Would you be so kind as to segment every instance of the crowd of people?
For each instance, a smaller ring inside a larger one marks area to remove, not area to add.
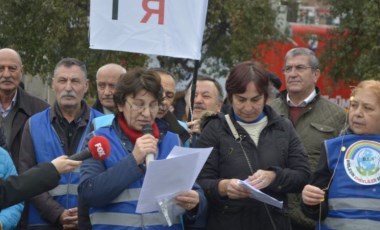
[[[0,229],[40,230],[61,229],[206,229],[210,230],[249,229],[268,230],[351,229],[378,229],[380,225],[380,200],[378,196],[380,175],[380,80],[366,80],[359,83],[352,91],[348,113],[321,95],[317,83],[320,73],[319,61],[314,52],[307,48],[295,48],[288,51],[284,58],[283,72],[285,81],[281,82],[273,73],[269,73],[260,63],[252,60],[239,63],[232,67],[227,77],[224,98],[222,86],[212,77],[199,76],[193,92],[191,84],[186,91],[184,117],[176,117],[174,109],[177,78],[167,70],[160,68],[139,68],[127,69],[111,62],[100,67],[96,74],[97,97],[94,105],[88,105],[84,99],[89,87],[86,65],[76,58],[64,58],[57,63],[52,73],[51,83],[56,101],[51,105],[29,94],[21,87],[23,70],[20,54],[13,49],[2,48],[0,55]],[[202,148],[213,147],[192,188],[175,195],[174,204],[183,210],[169,222],[162,211],[138,213],[136,208],[148,165],[147,158],[154,153],[154,160],[165,160],[174,146]],[[71,161],[70,157],[88,147],[88,141],[96,136],[106,137],[110,144],[110,156],[102,161],[90,158],[83,161]],[[283,203],[283,207],[279,208],[255,199],[250,191],[242,185],[242,181]],[[193,93],[194,105],[189,101]],[[146,127],[152,127],[147,134]]]

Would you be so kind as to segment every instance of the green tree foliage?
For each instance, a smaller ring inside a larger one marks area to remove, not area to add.
[[[380,79],[380,0],[369,0],[365,1],[349,0],[342,1],[340,0],[324,0],[332,6],[331,16],[340,18],[340,25],[332,31],[333,39],[329,40],[328,47],[321,58],[322,65],[330,69],[330,75],[336,79],[356,80],[371,79]]]
[[[39,74],[43,80],[47,80],[52,73],[55,65],[61,58],[68,57],[78,58],[86,63],[88,70],[90,81],[94,86],[94,79],[97,68],[104,64],[111,62],[119,63],[127,68],[138,65],[143,65],[146,59],[146,55],[130,54],[123,52],[105,51],[89,49],[89,31],[88,27],[89,7],[90,1],[86,0],[72,0],[68,1],[62,0],[11,0],[0,0],[0,47],[9,47],[19,51],[23,61],[25,71],[33,75]],[[96,87],[90,87],[93,94]]]
[[[21,53],[26,72],[34,75],[39,74],[45,81],[50,73],[51,74],[55,64],[63,57],[74,57],[86,62],[90,79],[93,79],[97,68],[105,63],[112,62],[120,63],[128,68],[138,65],[142,65],[146,59],[145,55],[120,52],[95,50],[89,49],[89,32],[88,28],[89,8],[90,0],[72,0],[68,1],[62,0],[11,0],[0,0],[0,47],[12,47]],[[209,0],[208,12],[202,52],[202,63],[213,68],[206,68],[212,72],[218,72],[223,74],[223,68],[228,68],[237,62],[251,58],[253,47],[262,42],[281,38],[281,34],[274,27],[276,12],[272,8],[269,0],[236,0],[232,1],[218,0]],[[158,57],[161,66],[178,73],[181,78],[193,69],[193,60],[189,60],[166,57]]]

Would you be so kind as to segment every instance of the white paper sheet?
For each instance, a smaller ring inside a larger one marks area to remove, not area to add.
[[[143,213],[157,211],[160,209],[158,201],[164,197],[173,197],[180,192],[187,191],[191,189],[199,173],[211,152],[212,148],[187,148],[175,146],[169,155],[167,159],[151,161],[148,167],[138,201],[136,211],[138,213]]]
[[[262,202],[269,204],[278,208],[282,209],[283,205],[283,202],[276,199],[264,193],[250,185],[248,182],[239,180],[239,184],[241,185],[245,188],[251,192],[251,197]]]
[[[208,0],[167,0],[163,1],[143,0],[120,0],[116,1],[108,0],[91,0],[90,7],[90,48],[95,49],[114,50],[173,57],[200,60],[201,56],[202,42],[206,19],[208,3]]]

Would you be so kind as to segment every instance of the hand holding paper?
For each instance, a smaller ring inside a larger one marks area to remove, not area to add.
[[[230,199],[241,199],[250,197],[250,193],[247,189],[240,185],[239,181],[241,181],[237,179],[224,179],[220,181],[218,186],[219,188],[219,192],[221,196],[226,196]]]
[[[175,146],[167,158],[168,159],[152,161],[147,169],[137,205],[136,212],[141,213],[156,211],[160,209],[158,202],[166,197],[167,198],[173,198],[177,195],[182,192],[191,190],[199,173],[211,152],[212,148],[186,148]]]
[[[271,205],[281,209],[283,206],[283,202],[276,199],[264,193],[252,186],[246,181],[241,181],[240,179],[239,184],[251,192],[251,197],[257,200]]]

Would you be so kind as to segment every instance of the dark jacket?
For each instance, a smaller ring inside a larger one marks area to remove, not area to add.
[[[172,112],[168,111],[164,117],[161,118],[163,119],[156,119],[156,121],[160,129],[166,133],[166,131],[170,131],[174,133],[178,134],[181,140],[182,144],[186,143],[189,140],[190,136],[190,135],[186,129],[180,125],[179,121],[177,120],[175,116]]]
[[[268,106],[264,106],[264,111],[268,118],[268,124],[261,132],[257,147],[246,131],[235,121],[232,108],[229,113],[240,137],[236,141],[223,115],[220,114],[211,118],[206,124],[195,147],[214,147],[197,180],[205,192],[209,203],[208,229],[248,229],[267,230],[274,229],[271,223],[271,218],[277,229],[290,229],[290,222],[286,214],[286,194],[290,192],[300,192],[309,179],[310,173],[306,152],[290,121],[282,118]],[[218,185],[220,180],[233,178],[244,180],[252,174],[249,165],[250,163],[254,172],[259,169],[266,170],[273,170],[276,174],[276,179],[262,191],[284,202],[285,209],[281,210],[264,204],[254,199],[244,199],[234,200],[219,196]],[[244,154],[243,149],[247,155],[247,159]]]
[[[21,141],[24,125],[28,118],[34,114],[43,110],[50,106],[48,103],[29,94],[19,87],[17,90],[17,95],[15,109],[17,110],[12,123],[12,128],[10,138],[7,142],[8,144],[8,148],[12,158],[17,170],[19,170],[19,153],[21,145]]]
[[[4,149],[8,150],[6,143],[6,138],[4,133],[4,129],[0,126],[0,147],[4,148]]]
[[[30,198],[43,192],[48,191],[53,188],[57,186],[60,176],[58,172],[52,163],[44,163],[34,167],[18,176],[11,176],[6,180],[0,180],[0,210]]]
[[[95,109],[100,112],[104,114],[104,110],[102,104],[100,102],[99,98],[97,97],[95,102],[92,106],[93,109]]]

